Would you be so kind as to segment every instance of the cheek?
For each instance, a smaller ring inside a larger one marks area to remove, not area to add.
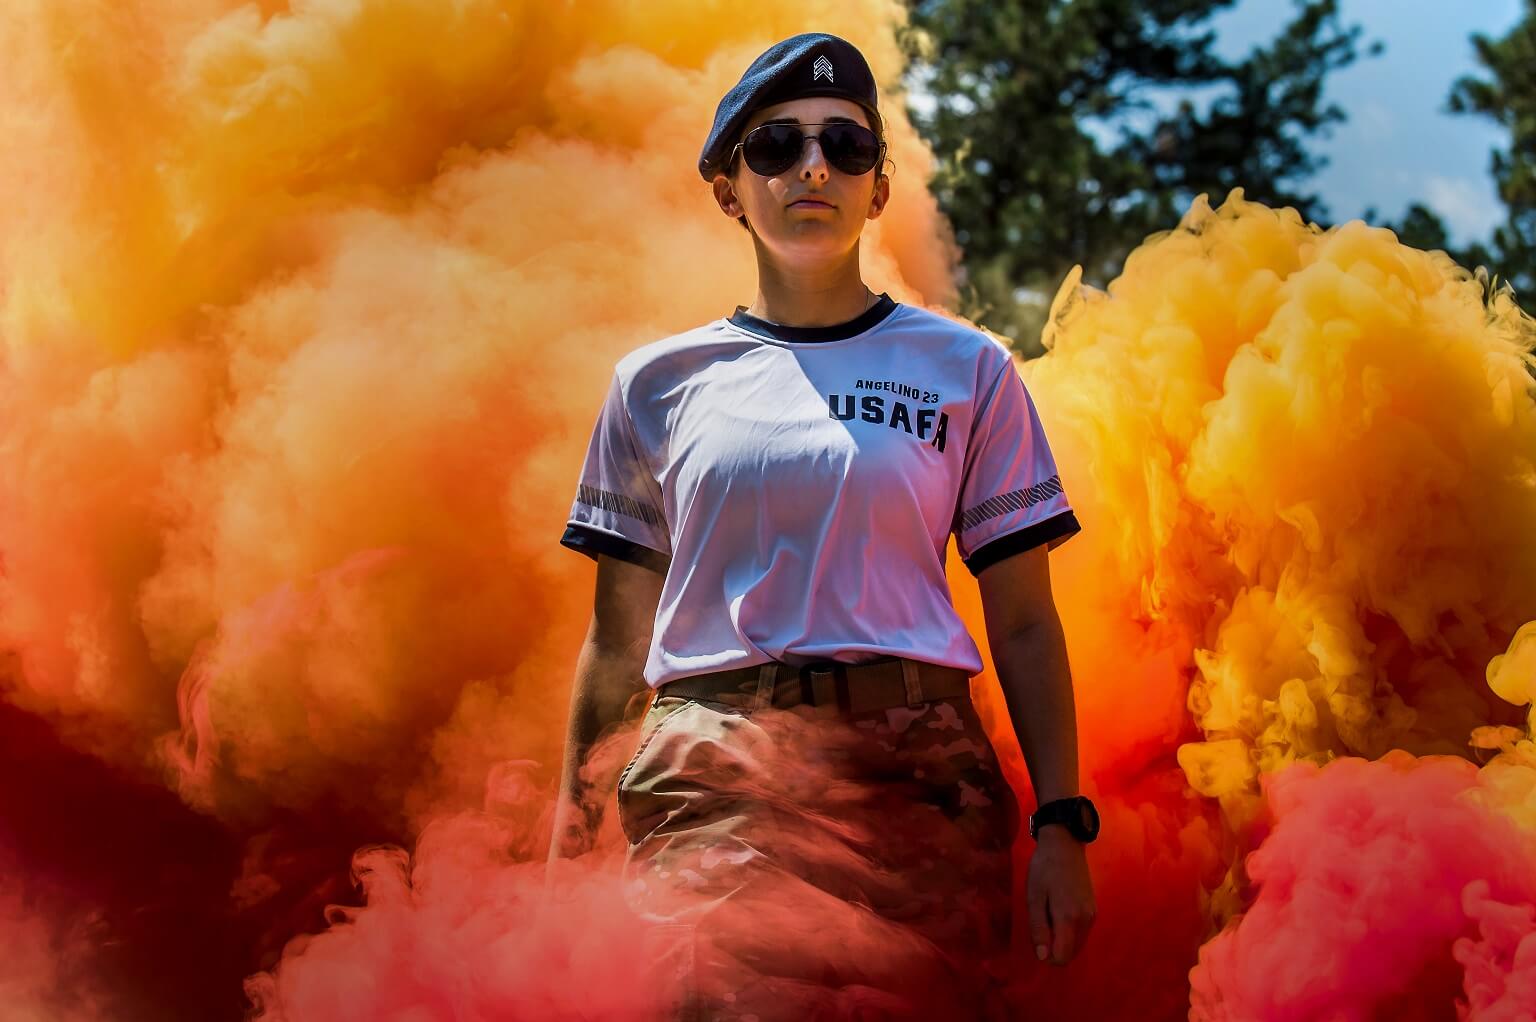
[[[780,206],[788,192],[788,185],[780,178],[764,178],[758,177],[753,184],[753,195],[758,209]]]
[[[744,180],[738,190],[738,195],[745,209],[760,221],[771,218],[784,216],[784,204],[790,194],[799,187],[780,178],[755,177],[749,182]]]
[[[734,181],[734,189],[738,199],[746,210],[753,211],[763,208],[763,192],[761,179],[751,175],[743,174]]]

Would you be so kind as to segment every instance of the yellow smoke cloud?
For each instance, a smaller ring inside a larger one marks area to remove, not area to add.
[[[1482,682],[1482,667],[1536,610],[1536,543],[1531,540],[1536,421],[1528,374],[1536,331],[1509,295],[1437,254],[1406,248],[1389,232],[1354,221],[1329,231],[1243,200],[1239,190],[1217,210],[1198,200],[1179,226],[1139,247],[1106,294],[1064,284],[1045,338],[1052,350],[1029,377],[1064,444],[1080,445],[1088,469],[1077,491],[1117,510],[1099,521],[1113,573],[1150,627],[1189,635],[1194,668],[1187,704],[1205,739],[1179,748],[1179,762],[1196,791],[1220,799],[1236,820],[1256,809],[1257,777],[1299,759],[1322,763],[1342,754],[1379,758],[1388,748],[1463,755],[1472,728],[1510,715]]]

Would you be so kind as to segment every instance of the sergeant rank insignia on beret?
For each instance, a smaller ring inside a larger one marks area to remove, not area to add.
[[[822,55],[816,59],[813,69],[813,82],[824,75],[829,82],[834,81],[832,64],[826,56]]]

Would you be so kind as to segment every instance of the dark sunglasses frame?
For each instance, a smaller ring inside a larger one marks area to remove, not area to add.
[[[771,177],[780,175],[795,166],[803,155],[806,139],[815,138],[828,164],[841,173],[851,176],[861,176],[880,166],[884,161],[886,146],[871,129],[850,122],[815,122],[806,124],[780,123],[761,125],[746,134],[732,151],[728,167],[739,149],[747,167],[760,176]],[[798,137],[798,144],[786,138],[784,151],[771,160],[750,148],[755,136],[763,138],[789,131]],[[866,149],[873,142],[877,147],[873,161],[866,167],[852,146],[856,142]],[[833,131],[831,152],[824,145],[821,138]],[[810,134],[801,129],[808,127],[822,127],[822,133]],[[838,135],[850,136],[839,144]]]

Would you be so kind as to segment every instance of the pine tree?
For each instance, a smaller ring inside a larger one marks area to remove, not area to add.
[[[1509,147],[1492,152],[1490,170],[1508,213],[1505,223],[1497,227],[1486,246],[1476,246],[1461,255],[1464,263],[1484,263],[1499,277],[1511,283],[1523,308],[1536,311],[1536,0],[1526,0],[1523,19],[1503,37],[1495,40],[1479,33],[1471,37],[1478,60],[1492,77],[1464,76],[1453,85],[1448,102],[1451,111],[1491,117],[1509,132]]]
[[[1328,210],[1303,186],[1325,161],[1308,150],[1307,141],[1345,119],[1342,110],[1320,99],[1327,73],[1356,60],[1360,28],[1342,25],[1336,0],[1296,0],[1293,18],[1276,37],[1235,62],[1216,55],[1210,20],[1235,0],[910,0],[910,26],[901,35],[911,62],[912,84],[933,97],[932,111],[911,103],[913,120],[934,149],[940,165],[933,188],[965,251],[964,313],[1035,352],[1045,309],[1068,269],[1082,263],[1087,282],[1103,285],[1147,234],[1174,226],[1194,195],[1205,191],[1217,202],[1238,185],[1250,199],[1297,208],[1303,216],[1320,220]]]

